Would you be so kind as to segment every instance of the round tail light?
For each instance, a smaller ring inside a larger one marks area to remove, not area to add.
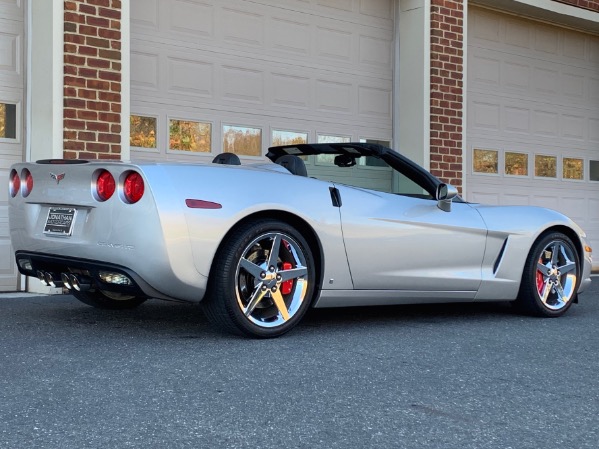
[[[144,183],[143,179],[139,173],[135,172],[130,172],[126,177],[123,186],[123,193],[125,198],[128,203],[135,203],[139,201],[142,197],[144,193]]]
[[[97,196],[100,201],[105,201],[109,199],[114,193],[116,188],[116,183],[114,178],[111,173],[106,170],[102,170],[99,174],[96,183],[96,190]]]
[[[16,170],[12,169],[10,173],[9,178],[9,192],[10,196],[14,198],[18,193],[20,189],[21,184],[19,176]]]
[[[28,169],[23,169],[22,173],[21,174],[21,178],[24,182],[23,188],[22,189],[22,193],[23,197],[27,197],[31,192],[33,188],[33,179],[32,175]]]

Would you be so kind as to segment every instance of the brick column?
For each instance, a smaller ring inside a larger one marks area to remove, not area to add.
[[[463,0],[431,0],[431,68],[430,105],[431,109],[430,126],[430,167],[433,174],[456,187],[461,191],[463,175],[463,128],[465,121],[463,115],[464,59],[464,7]]]
[[[66,0],[64,4],[64,140],[64,157],[68,159],[121,159],[121,153],[121,30],[121,0]]]

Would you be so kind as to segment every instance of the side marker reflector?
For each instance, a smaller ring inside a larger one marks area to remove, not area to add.
[[[191,208],[208,209],[221,209],[222,205],[218,203],[208,201],[193,199],[186,199],[185,203],[186,203],[187,207]]]

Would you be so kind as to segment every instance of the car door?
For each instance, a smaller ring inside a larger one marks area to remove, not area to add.
[[[385,193],[336,184],[341,202],[340,209],[344,241],[355,289],[380,290],[400,290],[438,292],[475,292],[481,283],[481,267],[486,244],[487,229],[479,213],[466,203],[454,201],[449,213],[439,209],[437,201],[424,194],[409,194],[410,190],[424,192],[416,186],[409,187],[404,194]]]

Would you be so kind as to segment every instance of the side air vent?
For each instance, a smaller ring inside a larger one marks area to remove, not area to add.
[[[505,239],[496,259],[493,268],[493,274],[496,274],[497,271],[504,254],[508,239]]]

